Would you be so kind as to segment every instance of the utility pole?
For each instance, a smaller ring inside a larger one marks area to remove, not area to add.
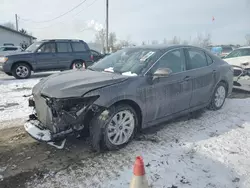
[[[106,53],[108,53],[108,43],[109,29],[109,20],[108,22],[109,18],[108,20],[109,12],[109,0],[106,0]]]
[[[16,25],[16,29],[18,32],[18,19],[17,14],[15,14]]]

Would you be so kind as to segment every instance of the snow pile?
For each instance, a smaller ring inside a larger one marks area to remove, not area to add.
[[[169,188],[173,187],[184,188],[188,187],[197,188],[233,188],[237,187],[248,188],[250,187],[250,121],[250,99],[228,99],[223,108],[219,111],[207,111],[194,119],[178,121],[162,126],[158,130],[152,129],[149,134],[145,134],[136,139],[125,148],[118,151],[100,154],[93,157],[78,161],[67,169],[55,173],[51,172],[42,179],[35,179],[26,186],[31,187],[35,187],[39,188],[52,187],[90,188],[94,187],[111,188],[128,188],[132,175],[133,164],[136,156],[141,155],[143,156],[146,168],[146,174],[151,187],[155,188],[164,187]]]
[[[5,121],[20,118],[26,117],[30,113],[32,109],[28,107],[28,98],[23,96],[28,95],[30,95],[33,87],[36,83],[38,83],[40,79],[29,79],[27,80],[8,80],[0,81],[0,99],[1,97],[0,104],[0,121]]]

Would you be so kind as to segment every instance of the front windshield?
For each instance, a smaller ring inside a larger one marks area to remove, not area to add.
[[[37,49],[42,43],[43,42],[36,42],[32,44],[24,51],[31,52],[35,52]]]
[[[108,72],[117,73],[125,75],[135,76],[141,74],[143,70],[147,67],[152,63],[156,56],[158,51],[154,49],[132,48],[128,48],[126,49],[120,50],[108,56],[89,67],[89,69],[96,71],[101,71]]]
[[[241,49],[238,49],[233,51],[229,54],[225,57],[227,58],[231,58],[243,56],[250,56],[250,48],[245,48]]]

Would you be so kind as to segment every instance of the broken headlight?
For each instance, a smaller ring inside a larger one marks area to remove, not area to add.
[[[89,106],[93,104],[93,102],[99,98],[99,96],[92,96],[90,97],[80,97],[68,98],[60,99],[44,97],[46,100],[46,104],[51,108],[53,116],[56,117],[59,115],[63,114],[61,113],[66,113],[72,115],[72,116],[77,117],[83,113]]]

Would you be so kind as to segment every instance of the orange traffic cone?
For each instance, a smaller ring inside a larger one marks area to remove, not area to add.
[[[134,174],[132,180],[130,184],[130,188],[149,188],[147,178],[146,180],[145,172],[144,163],[142,157],[138,156],[137,158],[136,156],[136,162],[135,160],[133,174]]]

